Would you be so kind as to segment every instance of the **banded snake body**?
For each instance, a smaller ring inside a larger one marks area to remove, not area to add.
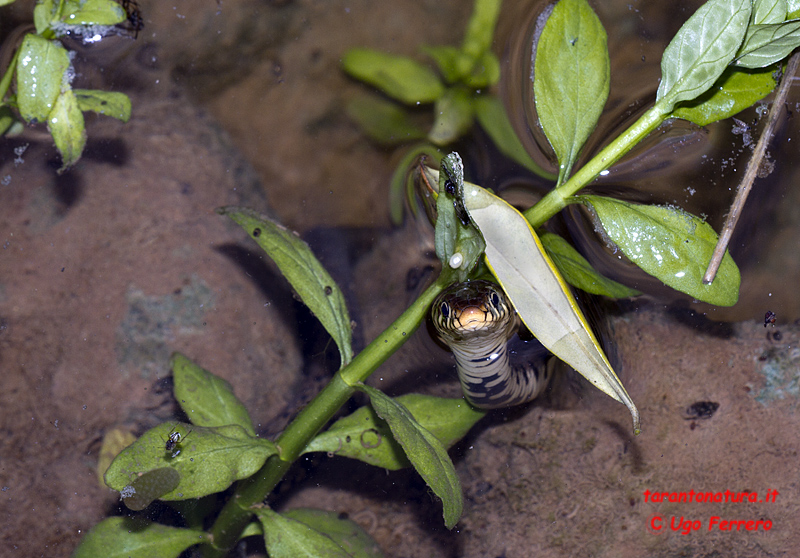
[[[551,376],[551,366],[537,366],[531,363],[522,363],[512,366],[510,362],[508,343],[518,328],[515,311],[501,289],[489,281],[477,280],[453,285],[440,294],[432,305],[431,313],[434,326],[443,342],[450,348],[456,360],[458,374],[465,397],[473,406],[486,409],[515,406],[532,400],[544,390]]]

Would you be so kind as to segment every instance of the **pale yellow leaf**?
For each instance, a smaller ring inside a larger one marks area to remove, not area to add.
[[[535,337],[556,356],[571,366],[599,389],[628,407],[632,416],[635,434],[639,432],[639,415],[636,407],[608,361],[565,282],[544,250],[542,244],[526,219],[508,203],[476,185],[464,182],[464,202],[469,215],[480,230],[486,243],[485,257],[490,268],[511,300],[524,323]]]

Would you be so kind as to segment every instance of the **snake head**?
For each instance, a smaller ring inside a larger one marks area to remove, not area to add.
[[[515,326],[515,313],[505,294],[497,285],[488,281],[478,280],[455,284],[440,294],[432,305],[432,321],[438,333],[445,341],[462,342],[471,338],[495,335],[510,336]]]

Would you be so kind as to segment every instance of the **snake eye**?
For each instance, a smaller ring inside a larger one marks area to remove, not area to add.
[[[499,307],[500,305],[500,298],[498,293],[493,291],[491,294],[490,298],[491,304],[495,307]]]
[[[445,319],[449,318],[450,314],[450,308],[448,303],[446,302],[441,302],[440,312],[443,318]]]

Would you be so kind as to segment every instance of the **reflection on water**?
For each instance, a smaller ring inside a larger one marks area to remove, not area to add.
[[[664,124],[592,185],[588,190],[641,203],[674,204],[703,217],[719,232],[752,149],[745,141],[740,125],[729,119],[703,128],[678,119]],[[758,314],[764,305],[776,305],[776,299],[789,299],[784,318],[800,317],[800,308],[784,281],[770,281],[770,273],[785,277],[788,270],[800,270],[794,254],[800,232],[793,224],[792,206],[786,199],[792,199],[793,169],[780,162],[792,160],[797,123],[791,117],[791,101],[785,120],[772,143],[770,158],[775,164],[774,173],[757,182],[729,249],[744,274],[740,302],[734,309],[714,309],[713,317],[723,319],[748,319]],[[680,25],[703,2],[693,1],[678,6],[664,3],[597,3],[593,5],[607,31],[611,66],[611,92],[597,129],[584,148],[578,166],[593,156],[652,105],[659,82],[661,53]],[[515,129],[533,158],[548,168],[555,169],[555,158],[538,124],[532,97],[531,44],[536,32],[537,20],[549,4],[544,0],[525,0],[505,6],[498,29],[498,40],[503,52],[501,94]],[[578,208],[572,208],[567,212],[570,232],[590,261],[606,274],[661,298],[674,299],[676,294],[605,248]],[[737,116],[756,134],[761,120],[755,107]],[[770,240],[775,238],[786,239],[778,244]]]

